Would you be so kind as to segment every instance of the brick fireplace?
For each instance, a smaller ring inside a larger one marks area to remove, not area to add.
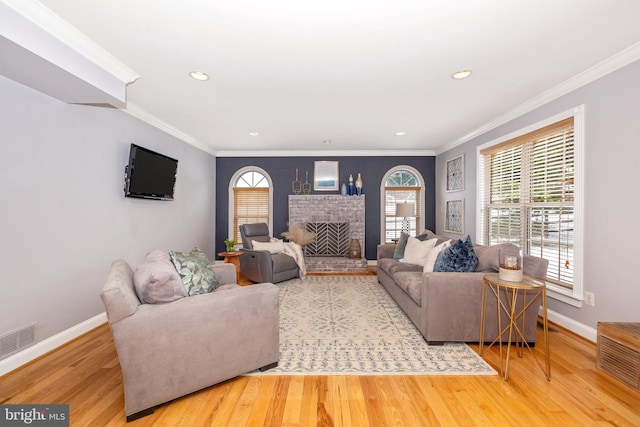
[[[315,195],[289,195],[289,224],[296,227],[305,229],[307,223],[329,222],[334,223],[348,223],[348,239],[359,239],[362,253],[364,256],[365,240],[365,196]],[[367,271],[367,258],[351,259],[347,257],[319,256],[305,256],[307,272],[350,272]]]

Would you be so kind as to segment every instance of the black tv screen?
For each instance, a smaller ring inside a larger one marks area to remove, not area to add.
[[[125,197],[142,198],[160,200],[173,200],[177,169],[178,160],[169,157],[137,145],[131,143],[129,162],[126,168],[125,179]]]

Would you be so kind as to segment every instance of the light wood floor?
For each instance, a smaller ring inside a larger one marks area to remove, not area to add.
[[[473,426],[480,425],[511,426],[640,426],[640,393],[595,368],[595,345],[554,325],[550,334],[552,361],[552,381],[547,381],[532,355],[525,352],[523,359],[511,358],[508,381],[492,376],[242,376],[160,406],[153,415],[131,422],[130,426],[389,426]],[[32,363],[0,378],[0,403],[70,404],[71,426],[116,426],[125,424],[122,376],[108,325],[103,325]],[[488,362],[499,370],[499,354],[493,347],[485,356]],[[540,329],[536,352],[543,351]]]

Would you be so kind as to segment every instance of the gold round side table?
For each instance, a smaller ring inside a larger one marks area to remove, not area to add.
[[[525,276],[521,282],[512,282],[501,280],[498,273],[490,273],[483,276],[482,304],[480,330],[479,350],[480,356],[497,342],[500,349],[501,375],[504,380],[508,379],[509,356],[512,342],[518,347],[518,356],[523,357],[523,347],[527,347],[538,364],[542,369],[547,379],[551,379],[548,327],[546,296],[546,285],[544,281]],[[524,336],[525,314],[528,307],[535,302],[538,296],[541,296],[543,327],[543,333],[545,349],[545,367],[541,366],[532,349]],[[487,300],[490,295],[495,296],[497,301],[498,336],[487,346],[484,345],[484,338]],[[503,335],[508,332],[508,337],[506,353],[503,353]],[[501,313],[506,315],[509,324],[502,329]],[[522,302],[518,308],[518,298],[520,294]]]

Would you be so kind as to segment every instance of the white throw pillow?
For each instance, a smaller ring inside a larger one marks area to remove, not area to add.
[[[425,260],[428,253],[435,245],[438,239],[430,239],[425,241],[421,241],[413,236],[409,236],[407,243],[404,253],[404,258],[400,259],[400,262],[418,265],[424,265]]]
[[[284,244],[283,240],[278,240],[267,242],[261,242],[252,240],[252,246],[254,250],[266,250],[273,254],[280,253],[284,252]]]
[[[437,259],[439,253],[443,250],[447,248],[451,245],[451,240],[448,240],[431,249],[427,254],[423,268],[423,272],[433,272],[434,266]]]

